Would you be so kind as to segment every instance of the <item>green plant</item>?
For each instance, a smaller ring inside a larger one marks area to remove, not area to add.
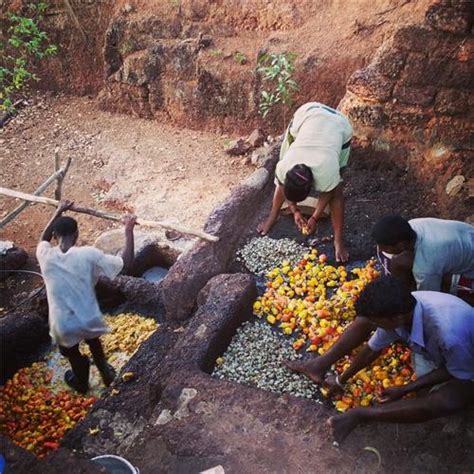
[[[24,88],[29,82],[38,78],[30,69],[34,60],[39,60],[57,54],[57,47],[49,42],[46,32],[40,30],[40,24],[48,7],[45,2],[28,5],[29,16],[20,16],[10,13],[7,16],[9,23],[6,42],[0,42],[0,109],[8,112],[13,110],[12,96],[16,92]]]
[[[223,55],[223,51],[219,49],[210,49],[209,52],[210,55],[216,57],[221,57]]]
[[[295,70],[294,62],[296,58],[296,53],[287,52],[278,54],[270,53],[261,54],[258,58],[258,65],[257,70],[262,76],[262,82],[267,83],[270,88],[261,90],[260,95],[259,111],[264,119],[276,104],[282,104],[286,106],[291,106],[293,99],[293,93],[299,90],[298,84],[292,77]]]
[[[236,51],[233,56],[235,61],[242,65],[243,65],[247,63],[247,56],[243,53],[239,51]]]

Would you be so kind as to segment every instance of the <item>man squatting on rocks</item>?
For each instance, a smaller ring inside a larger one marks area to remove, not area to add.
[[[317,222],[329,204],[332,225],[334,232],[335,258],[339,262],[347,262],[348,254],[343,240],[344,206],[343,185],[340,172],[348,163],[352,133],[352,126],[346,117],[338,111],[320,103],[312,102],[303,105],[297,110],[286,131],[280,152],[280,160],[276,167],[275,188],[271,211],[267,219],[257,229],[262,235],[266,235],[278,219],[280,209],[286,198],[293,214],[296,226],[311,235],[315,231]],[[296,204],[307,198],[313,188],[320,193],[317,206],[310,218],[305,220]]]
[[[43,232],[36,253],[46,287],[49,310],[50,337],[58,344],[60,353],[68,359],[72,370],[65,371],[65,382],[81,394],[89,390],[89,375],[90,363],[88,357],[82,355],[79,349],[79,343],[85,340],[89,347],[104,384],[108,387],[115,378],[115,372],[112,366],[108,364],[100,340],[100,336],[110,331],[104,322],[95,294],[95,286],[101,276],[115,278],[121,271],[125,273],[130,270],[134,257],[134,240],[133,231],[137,217],[129,215],[124,217],[126,243],[122,258],[106,254],[94,247],[88,246],[79,247],[75,246],[79,234],[76,219],[61,215],[73,206],[71,201],[61,201],[55,213]],[[49,243],[54,236],[58,241],[58,246],[53,246]]]
[[[328,420],[336,441],[341,441],[359,424],[375,421],[401,423],[421,422],[452,414],[474,403],[474,308],[456,296],[434,291],[410,291],[403,282],[393,276],[384,276],[366,286],[356,303],[356,312],[369,320],[377,329],[368,342],[356,356],[348,369],[339,376],[328,379],[329,397],[341,390],[344,383],[359,371],[377,359],[385,347],[398,340],[405,342],[412,350],[412,361],[416,376],[416,380],[402,386],[391,387],[383,391],[379,404],[366,408],[358,407]],[[416,398],[402,399],[406,394],[416,393]]]
[[[443,281],[450,281],[447,290],[472,304],[474,289],[474,227],[462,222],[430,218],[421,218],[408,221],[397,215],[382,217],[375,225],[372,231],[372,236],[377,244],[379,256],[386,275],[392,274],[411,289],[437,291],[442,291]],[[323,383],[325,374],[332,365],[367,340],[375,328],[371,319],[359,313],[355,319],[329,351],[306,362],[290,362],[286,364],[290,369],[304,373],[316,383]]]

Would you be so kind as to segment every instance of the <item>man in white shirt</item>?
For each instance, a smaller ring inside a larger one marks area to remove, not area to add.
[[[88,358],[79,352],[79,342],[86,341],[90,348],[93,358],[105,385],[109,386],[115,376],[114,369],[107,363],[99,336],[110,331],[104,322],[95,294],[95,286],[101,276],[114,278],[122,271],[127,272],[133,263],[134,253],[133,229],[136,222],[135,216],[126,216],[123,221],[125,225],[126,243],[122,258],[104,253],[95,247],[87,246],[79,247],[75,245],[79,235],[77,223],[73,218],[61,215],[73,206],[73,202],[65,201],[60,203],[55,213],[43,232],[36,253],[45,283],[49,309],[50,337],[58,344],[61,354],[68,358],[72,369],[65,373],[65,382],[79,392],[86,393],[89,387],[88,383],[90,363]],[[58,241],[58,246],[50,245],[53,235]]]
[[[341,170],[347,166],[350,150],[352,127],[348,119],[342,113],[323,104],[313,102],[302,105],[296,112],[286,132],[280,151],[280,160],[276,166],[275,179],[276,188],[273,199],[271,212],[266,220],[258,226],[258,230],[262,235],[266,235],[278,218],[280,209],[285,199],[294,215],[295,224],[303,232],[311,234],[315,231],[317,221],[329,205],[334,233],[334,241],[336,262],[344,262],[348,260],[348,254],[343,240],[344,200]],[[309,195],[312,189],[319,192],[318,204],[311,217],[306,221],[296,205]]]
[[[369,319],[377,329],[368,342],[357,354],[351,364],[340,376],[327,378],[326,383],[329,388],[328,396],[332,396],[341,391],[348,380],[379,357],[385,347],[398,340],[405,342],[412,350],[416,380],[402,386],[390,387],[383,392],[378,404],[367,408],[354,408],[329,420],[336,441],[340,441],[359,424],[373,421],[401,423],[421,422],[452,414],[474,403],[474,309],[460,298],[445,293],[430,291],[409,291],[403,283],[395,277],[389,275],[367,285],[356,303],[356,310],[358,314]],[[417,394],[416,398],[404,399],[406,394]]]

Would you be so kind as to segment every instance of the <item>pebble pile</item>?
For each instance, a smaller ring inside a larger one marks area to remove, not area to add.
[[[293,240],[285,238],[283,239],[273,239],[266,236],[262,237],[255,237],[237,252],[237,261],[242,262],[250,272],[260,276],[263,276],[276,267],[280,266],[283,261],[288,261],[290,265],[294,265],[302,259],[309,249],[308,247],[297,243]]]
[[[317,386],[304,376],[292,372],[283,365],[283,360],[295,360],[301,358],[288,342],[288,338],[275,332],[271,327],[263,322],[245,322],[238,330],[227,350],[223,355],[217,359],[213,376],[222,379],[227,379],[240,383],[254,386],[279,394],[288,393],[298,397],[311,398],[316,398],[319,393]]]

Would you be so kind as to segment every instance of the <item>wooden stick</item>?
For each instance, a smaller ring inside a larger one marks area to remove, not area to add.
[[[212,242],[217,242],[219,237],[200,231],[192,230],[182,226],[160,221],[154,221],[138,219],[137,224],[149,227],[155,228],[159,227],[198,237],[204,240]],[[39,203],[55,207],[58,207],[59,201],[50,198],[28,194],[6,188],[0,187],[0,194],[15,198],[21,199],[26,201]],[[116,216],[105,212],[90,208],[82,207],[74,205],[70,210],[75,212],[82,213],[109,220],[121,222],[121,217]]]
[[[42,194],[49,186],[53,182],[61,177],[63,179],[68,170],[71,160],[69,157],[65,167],[58,170],[52,175],[35,190],[33,194],[34,196],[38,196]],[[18,206],[11,212],[0,221],[0,229],[14,219],[25,209],[30,205],[30,202],[26,201]]]
[[[65,176],[68,170],[72,160],[71,157],[68,157],[66,164],[63,169],[61,174],[59,175],[57,179],[57,183],[55,191],[55,199],[59,201],[60,200],[61,200],[62,191],[62,187]],[[59,154],[57,150],[55,152],[55,169],[59,171],[60,165],[60,163]]]

